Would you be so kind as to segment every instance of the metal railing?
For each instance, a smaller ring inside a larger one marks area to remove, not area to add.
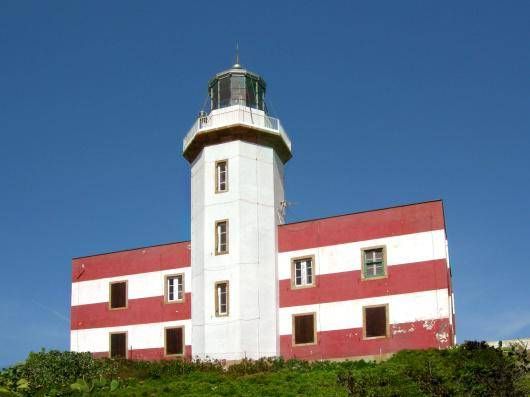
[[[196,134],[208,130],[234,125],[246,125],[266,130],[266,131],[280,135],[290,149],[291,143],[289,138],[281,125],[279,119],[273,117],[267,116],[264,112],[247,107],[237,105],[225,110],[216,111],[207,115],[203,115],[199,116],[183,140],[183,149],[185,150]]]

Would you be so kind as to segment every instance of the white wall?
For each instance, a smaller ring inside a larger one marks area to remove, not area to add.
[[[234,141],[205,147],[192,166],[192,230],[191,234],[192,248],[192,292],[193,355],[230,359],[253,358],[278,354],[277,321],[278,293],[277,274],[277,214],[280,203],[283,199],[283,165],[271,148],[240,141]],[[216,281],[228,280],[230,284],[230,313],[228,317],[215,317],[214,285]],[[216,220],[229,219],[229,255],[214,255],[215,242],[214,226]],[[219,160],[228,160],[229,192],[215,194],[215,162]]]
[[[444,229],[426,232],[416,233],[369,240],[300,250],[278,253],[279,279],[287,279],[291,278],[291,259],[295,257],[315,255],[316,275],[344,272],[348,271],[361,270],[361,249],[374,246],[385,245],[387,254],[387,264],[390,266],[446,258],[446,242]]]
[[[425,326],[429,325],[428,321],[440,319],[449,317],[450,312],[447,288],[436,290],[352,300],[290,307],[280,308],[280,335],[292,335],[292,315],[296,314],[316,312],[317,331],[326,331],[357,328],[362,328],[363,324],[362,315],[363,306],[389,304],[389,324],[407,323],[418,321],[427,321]]]
[[[191,320],[181,320],[179,321],[174,321],[133,325],[76,330],[71,331],[71,335],[70,343],[72,351],[85,352],[85,351],[96,352],[109,352],[109,334],[112,332],[127,332],[128,342],[127,348],[137,349],[164,348],[164,328],[174,326],[184,326],[184,345],[191,345]]]
[[[134,299],[163,296],[165,292],[164,279],[166,275],[177,274],[184,274],[184,284],[185,292],[191,292],[191,267],[173,269],[135,274],[116,277],[104,278],[72,283],[71,306],[109,302],[109,283],[116,281],[127,281],[127,289],[128,299]]]

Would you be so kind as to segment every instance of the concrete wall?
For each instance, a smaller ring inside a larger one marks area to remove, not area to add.
[[[297,223],[280,226],[278,265],[280,302],[279,306],[279,336],[282,356],[312,359],[376,356],[404,349],[434,348],[444,348],[454,344],[454,327],[453,298],[442,204],[438,201]],[[363,337],[363,307],[372,305],[388,305],[389,335],[378,339],[367,339]],[[387,271],[385,277],[374,279],[364,279],[361,273],[362,249],[375,246],[385,246]],[[315,344],[310,346],[297,346],[292,343],[293,314],[315,313],[317,339]],[[296,257],[314,257],[315,286],[299,289],[291,287],[291,260]]]
[[[454,344],[454,308],[445,227],[441,202],[425,203],[277,226],[281,221],[280,203],[283,199],[283,166],[272,150],[241,142],[232,142],[219,146],[208,147],[192,166],[192,255],[188,241],[74,259],[72,264],[71,349],[75,351],[91,351],[97,356],[108,356],[109,332],[127,332],[130,357],[137,359],[164,359],[164,327],[184,326],[186,355],[206,356],[231,360],[246,357],[256,358],[267,355],[318,359],[384,355],[406,348],[444,348]],[[373,340],[363,339],[362,307],[375,304],[389,304],[389,337]],[[381,245],[386,246],[388,277],[364,281],[361,276],[361,249]],[[309,312],[316,314],[317,343],[310,346],[292,346],[292,315]],[[315,287],[296,289],[291,288],[291,258],[303,256],[314,256]],[[184,273],[184,302],[167,304],[164,300],[164,275]],[[230,316],[215,318],[214,299],[214,283],[221,280],[230,280]],[[230,254],[214,256],[214,224],[216,219],[230,219]],[[128,283],[128,304],[126,309],[108,310],[109,283],[122,280]],[[229,158],[229,192],[214,194],[214,161]]]
[[[223,358],[233,360],[245,357],[253,358],[278,355],[277,332],[277,222],[280,203],[283,199],[283,166],[271,148],[240,141],[233,141],[205,147],[193,163],[191,168],[192,190],[192,290],[192,331],[193,354],[202,357]],[[216,282],[228,280],[230,285],[229,304],[229,317],[215,317],[214,286]],[[229,254],[215,256],[215,221],[229,220]],[[215,161],[228,160],[228,192],[215,193]]]

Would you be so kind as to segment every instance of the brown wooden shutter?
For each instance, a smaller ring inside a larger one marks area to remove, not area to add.
[[[314,343],[314,315],[312,314],[305,315],[295,316],[294,322],[295,332],[295,344],[299,344]]]
[[[110,357],[115,358],[126,358],[126,353],[127,349],[126,342],[126,333],[114,333],[110,335]]]
[[[373,337],[386,336],[387,332],[386,306],[375,307],[365,308],[365,337]]]
[[[183,354],[184,347],[183,334],[183,328],[170,328],[165,330],[166,334],[166,355],[174,355]]]
[[[115,308],[123,308],[127,306],[127,289],[126,282],[119,282],[111,284],[110,289],[110,307],[114,309]]]

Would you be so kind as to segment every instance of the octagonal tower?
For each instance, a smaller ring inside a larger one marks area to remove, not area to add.
[[[277,235],[277,225],[283,223],[284,193],[284,164],[291,158],[291,143],[279,120],[268,115],[265,103],[266,83],[260,76],[242,68],[237,61],[231,68],[214,76],[209,83],[210,113],[202,111],[183,141],[183,155],[191,163],[191,256],[192,278],[192,343],[194,356],[235,360],[279,355],[278,318]]]

